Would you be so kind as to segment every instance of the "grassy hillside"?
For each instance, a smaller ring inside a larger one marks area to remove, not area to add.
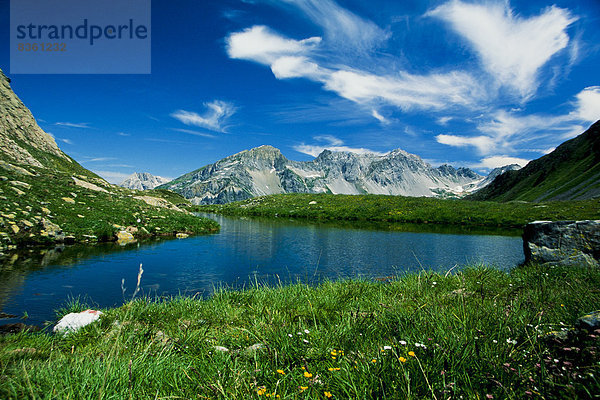
[[[600,367],[598,359],[599,336],[588,332],[576,340],[557,341],[548,332],[564,335],[579,317],[600,305],[600,271],[596,269],[554,267],[549,269],[530,265],[505,272],[477,266],[449,276],[425,272],[400,277],[386,282],[354,281],[326,282],[314,288],[301,283],[283,287],[257,286],[244,291],[218,290],[210,299],[184,298],[150,301],[141,298],[117,309],[105,310],[101,321],[64,337],[41,332],[0,336],[0,399],[62,398],[83,399],[259,399],[268,397],[283,399],[524,399],[558,399],[591,398],[600,392]],[[87,306],[75,302],[58,314],[84,310]]]
[[[374,195],[289,194],[262,197],[221,205],[195,206],[200,211],[220,213],[227,215],[248,216],[283,217],[323,220],[382,221],[405,223],[429,223],[474,226],[507,227],[521,227],[532,220],[600,219],[600,199],[582,201],[537,203],[511,202],[507,203],[468,201],[460,200]]]
[[[99,178],[94,178],[93,174],[81,175],[63,171],[0,163],[0,243],[4,248],[16,245],[51,243],[61,236],[68,242],[91,242],[115,240],[117,231],[128,230],[137,238],[180,233],[194,234],[217,231],[219,226],[216,222],[196,217],[175,206],[176,203],[185,208],[189,204],[185,199],[171,192],[159,191],[137,192],[111,185]],[[60,228],[62,234],[57,233]]]
[[[600,121],[594,124],[583,134],[562,144],[549,154],[531,162],[521,170],[515,171],[509,171],[496,178],[491,184],[472,195],[469,199],[478,200],[508,201],[513,200],[537,201],[583,199],[600,198]]]

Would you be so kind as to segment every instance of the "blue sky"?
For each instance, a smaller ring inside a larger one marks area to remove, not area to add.
[[[308,160],[324,149],[384,153],[399,148],[418,155],[433,165],[448,163],[485,172],[494,167],[538,158],[586,129],[600,117],[600,3],[596,0],[540,1],[312,0],[206,0],[152,1],[152,73],[148,75],[11,75],[9,69],[9,1],[0,0],[1,41],[0,66],[12,80],[13,89],[31,110],[42,128],[53,135],[61,148],[87,168],[116,183],[135,171],[173,178],[234,153],[264,144],[276,146],[291,160]]]

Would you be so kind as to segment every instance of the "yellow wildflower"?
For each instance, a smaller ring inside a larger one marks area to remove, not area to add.
[[[378,361],[376,359],[372,359],[371,361],[372,363],[376,363]]]
[[[306,371],[305,370],[304,375],[306,378],[310,378],[314,375],[313,374]]]
[[[324,394],[326,398],[331,398],[332,396],[333,395],[329,392],[325,391]]]
[[[283,370],[279,369],[278,368],[277,373],[284,375],[285,375],[285,372]]]
[[[308,389],[308,387],[306,386],[300,386],[300,389],[303,391]]]
[[[403,357],[399,357],[398,360],[403,363],[404,363],[408,360],[407,359]]]
[[[416,357],[416,355],[413,351],[409,351],[411,352],[408,352],[408,355],[412,357]]]
[[[327,369],[330,371],[338,371],[341,369],[338,367],[331,367]]]

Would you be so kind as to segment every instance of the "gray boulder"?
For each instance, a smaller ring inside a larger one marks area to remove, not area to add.
[[[525,228],[523,235],[523,241],[525,257],[525,262],[535,262],[553,264],[600,266],[600,220],[586,220],[582,221],[538,221],[528,224]]]

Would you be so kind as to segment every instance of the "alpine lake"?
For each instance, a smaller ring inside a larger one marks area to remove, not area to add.
[[[135,289],[141,264],[143,269],[138,296],[167,297],[179,295],[208,296],[218,287],[241,289],[254,285],[279,285],[298,281],[315,285],[322,281],[353,278],[384,281],[408,272],[427,270],[452,273],[467,265],[483,264],[505,270],[515,267],[524,260],[521,230],[477,230],[431,225],[404,225],[384,223],[363,224],[351,223],[322,223],[283,219],[251,219],[202,214],[219,222],[222,226],[219,233],[182,239],[157,240],[120,246],[114,243],[91,245],[60,246],[54,249],[24,249],[6,256],[0,268],[0,312],[14,317],[0,319],[0,324],[20,322],[41,326],[56,319],[55,311],[65,305],[69,299],[79,299],[94,307],[114,307],[130,300]]]

